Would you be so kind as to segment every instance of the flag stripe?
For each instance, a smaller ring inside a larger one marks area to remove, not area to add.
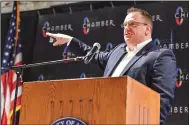
[[[22,86],[21,86],[17,88],[19,89],[18,90],[17,97],[21,96],[22,92],[21,94],[22,90]],[[15,95],[15,88],[12,92],[11,97],[11,101],[14,101]]]
[[[20,64],[22,60],[22,53],[21,52],[17,54],[16,57],[15,61],[15,65],[20,65]]]
[[[3,114],[4,100],[4,91],[5,89],[3,85],[2,78],[1,81],[1,119]]]
[[[9,117],[8,118],[8,122],[6,123],[11,124],[11,117],[13,113],[13,111],[11,111]],[[16,111],[20,110],[21,106],[22,105],[20,105],[16,107]]]
[[[14,70],[2,70],[1,73],[1,119],[1,125],[6,125],[11,123],[13,116],[12,118],[14,107],[14,103],[15,99],[17,99],[16,108],[16,110],[19,110],[21,106],[22,88],[22,81],[21,77],[19,77],[18,82],[18,93],[16,97],[15,96],[17,78],[16,73]],[[11,14],[9,26],[9,31],[8,31],[6,39],[4,48],[4,52],[1,65],[2,68],[8,68],[12,66],[17,66],[22,64],[22,56],[21,47],[22,47],[20,39],[20,18],[19,1],[14,1],[12,14]]]

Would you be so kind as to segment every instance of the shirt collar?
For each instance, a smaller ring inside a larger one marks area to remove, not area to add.
[[[134,47],[134,51],[138,50],[139,51],[140,50],[146,45],[153,40],[151,38],[138,44]],[[131,52],[128,46],[126,46],[126,50],[127,52]]]

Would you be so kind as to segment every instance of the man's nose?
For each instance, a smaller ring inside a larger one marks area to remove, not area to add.
[[[124,33],[128,31],[130,31],[130,29],[127,25],[125,28],[124,26]]]

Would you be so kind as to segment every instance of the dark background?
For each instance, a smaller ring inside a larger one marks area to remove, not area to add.
[[[83,2],[69,5],[55,6],[51,8],[33,11],[21,12],[21,37],[23,48],[23,63],[27,64],[62,59],[64,54],[70,57],[80,56],[75,53],[70,52],[69,50],[65,51],[65,46],[57,47],[53,47],[48,38],[43,37],[42,32],[42,27],[47,20],[51,26],[63,25],[70,24],[73,30],[65,30],[51,31],[67,34],[76,37],[90,45],[98,41],[101,45],[101,50],[106,50],[124,41],[123,34],[123,29],[121,25],[126,15],[127,8],[133,6],[145,9],[153,16],[153,22],[154,26],[153,35],[153,39],[158,38],[162,47],[166,48],[166,46],[172,43],[174,47],[172,50],[176,56],[177,60],[177,67],[182,69],[182,74],[178,74],[178,81],[182,81],[182,85],[176,88],[176,94],[174,103],[171,110],[166,124],[171,124],[188,125],[188,74],[189,68],[188,66],[189,62],[188,41],[189,21],[186,15],[182,24],[178,25],[175,20],[175,15],[177,7],[182,6],[184,13],[188,13],[189,2],[144,2],[140,1],[136,2],[128,1],[130,2],[112,2],[114,6],[109,2]],[[65,79],[85,77],[97,77],[102,76],[103,72],[96,64],[92,64],[86,65],[82,62],[73,62],[71,63],[65,63],[26,69],[24,71],[23,78],[24,82],[29,81],[61,79]],[[83,31],[83,22],[85,17],[88,18],[90,23],[98,21],[114,20],[113,21],[114,26],[95,27],[91,27],[89,32],[86,36]],[[2,14],[1,27],[1,38],[2,36],[1,50],[3,54],[4,43],[8,29],[10,14]],[[70,5],[72,9],[72,13],[70,13],[68,8]],[[53,14],[52,8],[55,10],[56,14]],[[91,11],[90,5],[92,5],[92,9]]]

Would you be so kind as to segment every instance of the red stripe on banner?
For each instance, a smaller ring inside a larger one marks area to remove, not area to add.
[[[12,89],[13,89],[12,85],[13,73],[14,71],[13,70],[9,70],[8,73],[8,83],[7,83],[10,89],[10,93],[12,93]]]
[[[16,90],[16,82],[18,81],[14,81],[11,86],[11,94],[15,88]],[[21,78],[19,78],[18,87],[22,85],[21,80]]]
[[[2,85],[4,91],[3,92],[4,99],[6,96],[6,75],[8,74],[5,73],[1,75]]]
[[[15,64],[16,66],[21,65],[22,65],[22,61],[19,62]]]
[[[21,105],[21,96],[19,96],[18,98],[17,96],[17,100],[16,107],[17,107]],[[10,112],[13,110],[14,106],[14,101],[15,100],[11,101],[11,108]]]
[[[4,99],[4,103],[2,108],[3,112],[1,119],[1,124],[6,124],[7,122],[7,115],[5,111],[5,106],[6,98],[7,84],[6,78],[7,78],[8,73],[5,73],[1,75],[2,85],[2,86],[4,90],[3,91],[3,95],[0,96]],[[2,103],[2,102],[1,101],[1,103]]]
[[[1,124],[3,125],[7,125],[7,116],[4,108],[3,115],[1,120]]]

